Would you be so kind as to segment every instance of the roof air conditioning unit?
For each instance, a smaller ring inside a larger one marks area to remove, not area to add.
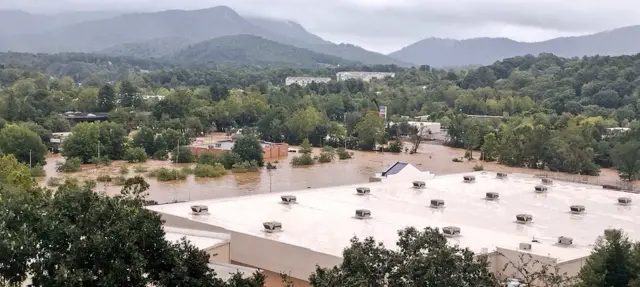
[[[571,208],[570,209],[571,213],[576,214],[580,214],[584,213],[585,209],[585,207],[581,205],[573,205],[569,207]]]
[[[519,249],[522,250],[530,251],[532,248],[532,244],[528,243],[520,243],[519,245]]]
[[[371,216],[371,211],[366,209],[359,209],[355,211],[355,216],[357,219],[361,219],[370,218]]]
[[[471,175],[465,175],[464,177],[463,175],[464,182],[469,183],[475,182],[475,176]]]
[[[413,187],[418,189],[423,188],[427,185],[426,184],[424,181],[413,181]]]
[[[486,195],[485,199],[488,200],[498,200],[499,198],[499,193],[495,192],[487,192]]]
[[[437,199],[432,199],[430,202],[430,207],[435,208],[440,208],[444,207],[445,202],[443,201],[445,200]]]
[[[632,203],[632,199],[627,197],[622,197],[618,198],[618,204],[623,205],[630,205]]]
[[[507,173],[498,172],[497,174],[497,178],[499,179],[503,179],[507,178]]]
[[[541,181],[543,184],[552,184],[553,182],[553,180],[548,178],[542,178]]]
[[[357,194],[359,195],[363,195],[370,194],[370,188],[366,187],[359,187],[355,190],[357,190]]]
[[[191,205],[191,209],[193,213],[194,214],[204,214],[208,213],[208,206],[204,205],[193,205],[192,207]]]
[[[533,216],[529,214],[519,214],[515,216],[518,223],[520,223],[524,224],[532,222]]]
[[[445,236],[455,236],[460,234],[461,233],[461,229],[459,227],[453,226],[442,227],[442,231]]]
[[[282,229],[282,224],[279,222],[275,221],[271,221],[269,222],[265,222],[263,223],[264,231],[270,233],[274,232],[279,231]]]
[[[618,232],[618,230],[617,229],[609,228],[607,230],[606,228],[604,232],[605,236],[612,236]]]
[[[538,193],[544,193],[548,191],[548,188],[545,186],[537,185],[539,186],[535,186],[535,192]]]
[[[281,196],[282,203],[289,204],[293,203],[297,203],[297,199],[296,196],[290,195],[283,195],[285,196]]]
[[[563,245],[572,245],[573,243],[573,239],[569,237],[562,236],[558,238],[558,244]]]

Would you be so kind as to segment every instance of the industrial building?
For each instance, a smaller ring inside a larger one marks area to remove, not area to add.
[[[640,239],[640,227],[636,221],[640,216],[640,195],[607,190],[597,186],[555,181],[530,175],[487,172],[473,172],[465,174],[436,175],[421,171],[408,163],[396,163],[386,171],[378,174],[367,183],[290,192],[152,206],[147,207],[161,214],[167,225],[229,234],[230,263],[260,269],[269,277],[277,277],[278,272],[284,272],[295,278],[298,285],[303,286],[317,264],[323,267],[331,267],[340,263],[342,252],[354,235],[360,238],[371,236],[393,249],[397,239],[397,231],[409,226],[420,228],[437,227],[449,233],[449,242],[488,256],[491,270],[503,278],[517,276],[512,269],[503,270],[507,262],[519,262],[521,255],[527,254],[570,275],[575,275],[583,265],[597,238],[610,228],[623,229],[631,239]],[[191,206],[207,206],[209,211],[205,213],[194,212]]]
[[[395,77],[395,73],[383,72],[356,72],[353,71],[349,72],[339,72],[335,75],[338,81],[345,81],[350,79],[361,80],[367,82],[371,81],[373,79],[383,79],[387,77]]]
[[[288,85],[296,84],[304,87],[305,86],[309,84],[314,82],[317,83],[326,83],[332,80],[330,79],[332,78],[322,77],[287,77],[285,80],[285,85],[290,86]]]
[[[204,153],[221,154],[225,151],[230,151],[235,144],[235,140],[224,140],[208,144],[199,144],[195,143],[187,147],[195,156],[199,156]],[[270,160],[277,159],[282,157],[286,157],[288,154],[289,145],[285,143],[275,143],[263,141],[259,141],[263,149],[263,158],[266,160]]]

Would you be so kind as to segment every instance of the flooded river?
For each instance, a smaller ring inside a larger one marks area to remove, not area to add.
[[[472,171],[474,164],[483,165],[485,170],[537,174],[545,174],[544,171],[507,167],[493,163],[475,162],[454,163],[451,158],[464,156],[464,150],[451,148],[434,144],[423,144],[417,155],[354,151],[354,158],[347,160],[337,160],[332,163],[318,164],[308,167],[293,167],[290,163],[293,154],[279,160],[276,170],[268,171],[264,169],[260,172],[235,174],[230,171],[228,175],[214,179],[200,179],[190,175],[186,181],[172,182],[159,182],[153,178],[148,178],[150,199],[160,202],[167,202],[175,200],[193,200],[219,198],[263,193],[276,192],[368,182],[369,177],[398,161],[408,162],[423,170],[427,170],[437,174],[446,174]],[[133,167],[140,164],[129,164],[122,162],[114,162],[111,166],[98,168],[93,165],[85,165],[80,173],[60,174],[55,171],[56,162],[64,160],[59,156],[50,156],[45,167],[47,174],[44,182],[51,177],[73,177],[83,180],[89,178],[95,179],[99,175],[107,174],[118,177],[120,167],[125,164],[130,170],[128,177],[134,176]],[[559,173],[547,173],[546,175],[573,181],[587,181],[594,184],[620,184],[616,170],[603,169],[600,176],[594,177],[570,175]],[[150,161],[142,165],[152,169],[160,167],[178,168],[194,165],[155,161]],[[99,183],[95,190],[109,194],[118,194],[121,187]]]

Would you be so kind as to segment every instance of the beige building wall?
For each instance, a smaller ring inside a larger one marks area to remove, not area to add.
[[[230,245],[229,241],[214,247],[204,250],[210,257],[210,260],[222,263],[227,263],[227,264],[231,262],[230,257]]]

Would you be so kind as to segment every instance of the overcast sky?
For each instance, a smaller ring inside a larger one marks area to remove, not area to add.
[[[0,0],[0,8],[23,9],[33,12],[58,12],[68,10],[136,10],[195,9],[224,5],[230,6],[242,15],[254,15],[293,20],[304,26],[307,30],[333,42],[348,42],[372,50],[387,53],[427,37],[436,37],[462,39],[477,37],[506,37],[521,41],[539,41],[561,36],[580,35],[626,26],[640,24],[640,0],[634,0],[178,0]]]

